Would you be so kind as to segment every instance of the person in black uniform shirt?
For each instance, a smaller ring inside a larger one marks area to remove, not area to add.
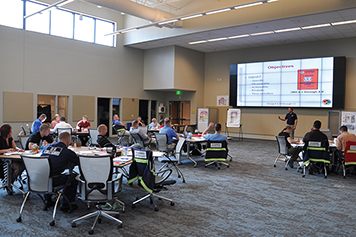
[[[107,126],[103,124],[102,124],[98,126],[97,131],[98,129],[98,134],[97,143],[102,147],[115,147],[115,145],[114,145],[109,141],[105,135],[106,135],[107,131]]]
[[[54,142],[52,137],[50,135],[50,128],[48,125],[44,124],[42,126],[41,124],[39,131],[32,134],[31,135],[28,139],[26,143],[25,149],[27,150],[31,150],[33,144],[37,144],[39,147],[41,140],[43,143],[43,147],[48,146],[46,145],[51,144]]]
[[[11,125],[7,124],[3,124],[0,129],[0,154],[3,154],[9,152],[22,151],[24,151],[19,148],[17,148],[14,141],[12,137],[12,129]],[[12,177],[11,181],[14,182],[17,176],[21,175],[25,168],[22,161],[13,161],[11,165],[11,169]],[[4,163],[1,159],[0,162],[0,178],[3,179],[4,177],[3,167]],[[6,187],[8,194],[12,194],[13,193],[11,185],[10,187]]]
[[[326,144],[326,149],[328,150],[329,143],[326,135],[320,131],[321,126],[321,122],[318,120],[317,119],[314,123],[312,128],[310,132],[306,133],[303,139],[304,145],[305,143],[304,148],[306,148],[310,140],[311,141],[316,141],[325,142]],[[311,169],[309,165],[309,174],[313,174],[313,172],[312,167]]]
[[[297,115],[293,112],[293,108],[289,107],[291,108],[288,108],[288,112],[285,117],[286,118],[280,118],[282,117],[278,116],[279,119],[283,121],[287,121],[287,126],[289,126],[291,127],[291,131],[290,136],[293,140],[294,138],[294,133],[297,126],[298,120]]]
[[[297,160],[299,156],[299,154],[302,150],[302,149],[297,147],[295,148],[291,146],[291,143],[296,143],[300,141],[297,139],[292,139],[290,138],[290,134],[291,130],[292,130],[290,126],[286,126],[278,135],[279,136],[284,136],[286,141],[286,143],[288,150],[288,154],[291,155],[291,158],[288,164],[292,169],[293,167],[293,162]]]
[[[71,135],[67,132],[62,132],[59,136],[59,141],[48,146],[42,151],[42,156],[49,155],[51,162],[51,168],[50,175],[53,176],[61,175],[62,172],[66,169],[72,169],[74,166],[79,164],[79,160],[76,154],[71,150],[67,148],[71,142]],[[63,194],[68,198],[70,204],[62,200],[62,204],[60,207],[60,211],[68,211],[71,205],[73,211],[79,207],[74,203],[76,195],[78,181],[75,178],[76,174],[70,174],[69,176],[63,175],[59,177],[53,179],[54,186],[63,185],[69,180],[68,184]],[[54,206],[54,203],[51,199],[51,195],[45,195],[45,198],[47,207]]]

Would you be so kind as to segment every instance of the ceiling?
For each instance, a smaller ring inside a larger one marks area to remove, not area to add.
[[[356,20],[356,7],[351,9],[341,10],[288,18],[251,24],[226,28],[223,28],[173,37],[148,41],[128,45],[128,46],[141,49],[149,49],[167,46],[176,45],[203,52],[210,52],[246,48],[285,44],[334,39],[356,37],[356,23],[323,27],[320,28],[308,29],[279,33],[252,36],[197,44],[188,44],[192,42],[239,35],[258,33],[291,28],[300,27],[351,20]],[[183,8],[194,0],[137,0],[137,2],[146,2],[146,5],[158,7],[163,10],[167,10],[171,5],[177,8]],[[158,5],[157,2],[163,2]]]

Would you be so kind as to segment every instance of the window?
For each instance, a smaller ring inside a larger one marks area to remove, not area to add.
[[[6,0],[0,0],[0,24],[3,25],[12,27],[17,28],[22,28],[23,26],[23,1],[19,0],[10,0],[12,1]]]
[[[73,22],[74,14],[70,12],[58,9],[55,9],[51,11],[51,30],[50,34],[53,35],[69,38],[73,38]]]
[[[26,19],[25,29],[28,30],[37,32],[42,33],[49,34],[49,33],[50,11],[45,11],[45,12],[38,14],[32,16]],[[24,14],[28,15],[36,12],[46,7],[46,5],[44,5],[28,1],[26,1],[26,13]]]
[[[80,16],[81,15],[77,14],[75,16],[75,24],[74,39],[89,42],[94,42],[94,19],[86,16],[82,16],[82,18],[80,21]]]
[[[109,22],[97,19],[96,22],[96,26],[95,43],[104,45],[109,46],[113,46],[114,44],[114,36],[105,36],[105,34],[111,33],[115,30],[114,25],[112,22]]]
[[[45,11],[26,18],[23,17],[41,11],[49,5],[43,4],[36,1],[26,0],[0,0],[0,25],[4,25],[36,32],[47,34],[94,43],[114,47],[116,38],[115,36],[105,36],[105,34],[112,33],[115,29],[115,23],[107,20],[100,19],[86,15],[82,15],[76,12],[54,7]]]

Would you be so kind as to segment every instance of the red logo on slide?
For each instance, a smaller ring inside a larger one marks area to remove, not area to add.
[[[318,69],[308,69],[304,70],[300,69],[302,70],[298,70],[298,90],[317,90],[318,88]]]

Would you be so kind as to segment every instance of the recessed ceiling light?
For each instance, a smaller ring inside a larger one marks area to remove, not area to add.
[[[349,21],[345,21],[332,23],[330,24],[334,25],[338,25],[349,24],[356,23],[356,20],[350,20]]]
[[[226,37],[220,37],[222,38],[218,38],[206,40],[209,42],[220,41],[229,39]]]
[[[278,33],[286,32],[300,30],[302,29],[299,27],[295,27],[297,28],[292,28],[284,29],[276,30],[273,32]]]
[[[256,36],[261,35],[272,34],[275,32],[273,31],[265,31],[267,32],[263,32],[251,34],[251,36]]]
[[[239,35],[228,37],[228,39],[233,39],[247,37],[251,36],[248,34],[243,34],[245,35]]]
[[[221,9],[213,11],[207,12],[205,13],[208,15],[217,13],[224,12],[231,10],[231,8],[227,8],[225,9]]]
[[[208,41],[204,40],[200,40],[202,41],[189,42],[189,44],[196,44],[205,43]]]
[[[324,24],[314,25],[310,26],[302,27],[302,29],[308,29],[317,28],[330,26],[332,26],[328,23]]]

